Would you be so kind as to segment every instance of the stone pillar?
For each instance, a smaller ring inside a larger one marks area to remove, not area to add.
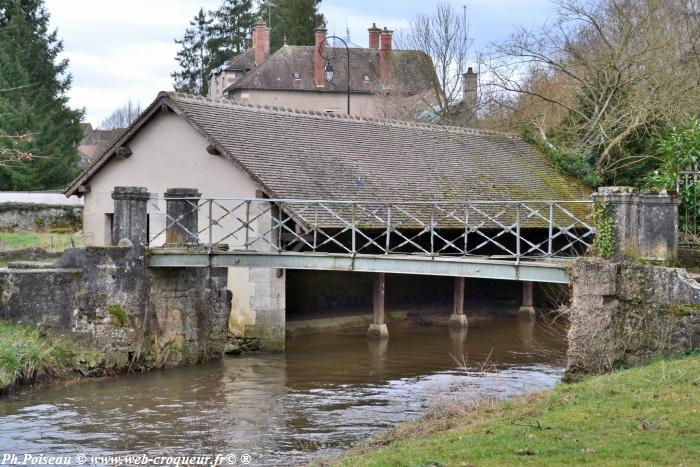
[[[518,317],[530,320],[531,319],[535,320],[535,310],[533,304],[533,283],[528,281],[522,281],[522,304],[518,312]]]
[[[283,351],[285,346],[286,318],[285,274],[278,275],[278,269],[266,268],[249,268],[249,284],[251,291],[250,302],[250,309],[255,313],[255,325],[246,327],[245,333],[246,337],[256,337],[260,339],[261,349],[268,351]]]
[[[466,315],[464,313],[464,287],[465,281],[464,277],[455,277],[453,300],[453,313],[450,318],[449,323],[449,328],[466,328],[468,323]]]
[[[618,254],[636,259],[656,261],[668,261],[673,259],[677,256],[678,244],[678,207],[680,203],[680,198],[665,191],[657,192],[648,191],[640,193],[636,188],[626,187],[601,187],[592,197],[597,206],[603,204],[610,207],[608,212],[613,218],[616,236],[615,240]]]
[[[249,268],[249,285],[250,289],[249,306],[255,317],[255,324],[246,326],[244,334],[248,337],[256,337],[260,339],[261,347],[268,351],[283,351],[285,346],[286,300],[286,277],[284,270],[267,268]],[[275,227],[275,220],[279,215],[278,209],[274,206],[270,206],[270,202],[262,198],[250,205],[250,219],[256,219],[253,231],[249,233],[248,245],[249,249],[257,251],[277,251],[272,245],[279,245],[279,229]]]
[[[147,204],[150,194],[145,187],[115,187],[111,197],[114,201],[114,210],[112,230],[112,244],[116,244],[121,240],[125,238],[129,240],[135,245],[144,245],[148,242],[147,235]]]
[[[376,273],[374,277],[373,294],[373,322],[369,327],[367,336],[373,338],[388,338],[388,330],[385,321],[385,273]]]
[[[199,229],[198,218],[200,192],[196,189],[190,188],[172,188],[165,191],[166,205],[166,246],[187,245],[195,245],[199,243],[197,234]]]

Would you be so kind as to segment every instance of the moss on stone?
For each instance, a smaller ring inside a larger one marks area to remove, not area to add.
[[[700,313],[700,305],[694,304],[675,304],[677,305],[672,305],[667,308],[667,313],[675,316],[684,317],[699,313]]]

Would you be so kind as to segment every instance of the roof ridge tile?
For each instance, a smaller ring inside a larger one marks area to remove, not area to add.
[[[512,133],[490,130],[478,129],[444,125],[438,125],[429,123],[372,117],[366,117],[355,115],[349,115],[332,112],[325,112],[265,105],[244,103],[225,97],[208,97],[189,94],[175,91],[159,93],[175,100],[182,99],[216,105],[231,108],[240,108],[246,110],[254,110],[271,113],[294,115],[302,115],[320,118],[364,122],[378,125],[409,128],[415,128],[446,133],[452,133],[479,136],[496,137],[514,140],[522,140],[519,136]]]

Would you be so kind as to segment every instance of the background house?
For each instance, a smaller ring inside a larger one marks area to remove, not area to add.
[[[79,143],[78,147],[78,151],[81,157],[80,164],[84,166],[88,165],[107,148],[124,132],[125,128],[120,128],[109,130],[94,129],[90,123],[81,123],[81,128],[83,131],[83,137]]]
[[[253,47],[214,71],[210,78],[209,97],[229,97],[243,103],[284,107],[318,111],[347,113],[347,50],[338,42],[339,47],[330,47],[334,41],[324,42],[328,31],[322,27],[315,31],[315,46],[286,45],[270,56],[270,29],[260,20],[253,31]],[[417,50],[393,50],[393,32],[385,28],[381,29],[374,25],[369,30],[369,48],[362,48],[350,43],[350,114],[368,117],[412,118],[430,106],[433,100],[435,72],[430,57]],[[323,56],[328,58],[333,67],[334,75],[331,81],[326,80],[324,69],[326,62]]]

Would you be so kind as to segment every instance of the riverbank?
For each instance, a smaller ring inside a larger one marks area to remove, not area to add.
[[[9,323],[0,321],[0,396],[14,390],[34,386],[49,386],[71,382],[95,380],[97,378],[122,375],[131,372],[154,370],[161,368],[142,362],[119,365],[103,351],[91,349],[83,343],[78,343],[67,335],[57,335],[33,326]],[[224,352],[227,356],[259,351],[259,340],[252,338],[242,338],[229,336]]]
[[[34,327],[0,322],[0,394],[8,391],[13,387],[39,383],[54,379],[60,379],[66,377],[76,369],[76,361],[78,357],[78,352],[76,344],[68,339],[52,336]]]
[[[698,404],[700,400],[700,352],[681,358],[660,360],[648,365],[591,378],[575,384],[561,384],[551,391],[503,402],[479,399],[461,415],[449,417],[427,417],[419,421],[398,426],[366,444],[356,447],[335,463],[348,466],[425,465],[552,465],[586,463],[601,465],[694,465],[700,457],[700,431],[698,427]]]

